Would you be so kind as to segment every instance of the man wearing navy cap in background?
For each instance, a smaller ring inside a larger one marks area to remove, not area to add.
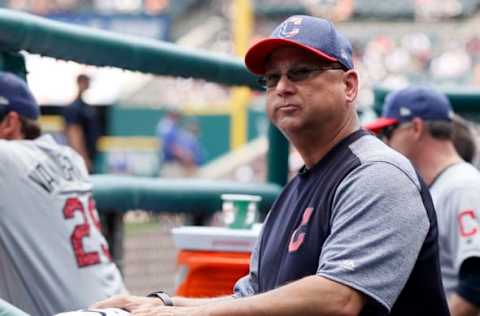
[[[40,114],[39,107],[24,81],[10,73],[0,72],[0,264],[0,297],[31,315],[48,315],[85,307],[94,302],[117,294],[126,293],[119,271],[108,254],[108,246],[100,230],[100,225],[92,194],[92,187],[85,164],[80,156],[70,148],[56,144],[50,135],[41,136],[41,129],[37,120]]]
[[[266,90],[268,116],[296,148],[306,164],[287,185],[272,206],[252,254],[249,274],[236,283],[233,296],[214,299],[189,299],[178,297],[171,299],[163,293],[154,294],[156,298],[119,297],[99,303],[96,307],[122,307],[137,315],[361,315],[441,316],[449,315],[440,277],[436,220],[432,203],[427,189],[408,160],[365,131],[361,130],[354,103],[358,92],[358,76],[353,66],[351,45],[327,20],[306,16],[292,16],[278,26],[270,37],[258,42],[249,49],[245,58],[247,69],[261,77],[260,82]]]
[[[410,159],[429,187],[437,214],[439,230],[440,260],[443,282],[452,315],[478,315],[480,304],[480,194],[480,172],[460,157],[455,148],[453,141],[454,134],[453,111],[448,98],[443,94],[431,88],[414,86],[390,93],[386,98],[381,118],[365,126],[380,135],[387,144]]]

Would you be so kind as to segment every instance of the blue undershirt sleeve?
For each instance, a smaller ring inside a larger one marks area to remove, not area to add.
[[[480,258],[474,257],[475,258],[470,258],[464,261],[460,269],[459,276],[459,284],[457,290],[457,294],[475,306],[480,307]]]

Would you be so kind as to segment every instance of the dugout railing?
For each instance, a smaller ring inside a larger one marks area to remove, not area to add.
[[[168,179],[127,176],[103,175],[95,175],[91,177],[94,185],[94,197],[98,208],[101,212],[104,220],[104,229],[111,248],[112,256],[121,269],[123,265],[123,241],[124,237],[122,215],[129,210],[146,210],[156,213],[164,212],[173,213],[181,213],[212,214],[222,208],[221,194],[228,193],[254,194],[260,196],[262,199],[258,206],[259,211],[264,214],[268,211],[271,205],[281,189],[279,185],[271,183],[242,183],[227,181],[192,179]]]

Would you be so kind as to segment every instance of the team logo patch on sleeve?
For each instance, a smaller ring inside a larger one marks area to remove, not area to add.
[[[354,261],[352,260],[343,260],[339,262],[339,265],[346,270],[350,271],[354,271],[355,267],[356,266]]]
[[[478,219],[475,214],[474,210],[466,210],[461,212],[458,216],[459,226],[460,235],[463,237],[471,237],[475,235],[479,232],[479,226]]]

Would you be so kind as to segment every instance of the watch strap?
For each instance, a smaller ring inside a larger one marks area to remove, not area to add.
[[[172,298],[166,293],[163,291],[155,291],[157,292],[153,292],[147,295],[147,297],[151,297],[160,299],[166,307],[167,306],[174,306]]]

